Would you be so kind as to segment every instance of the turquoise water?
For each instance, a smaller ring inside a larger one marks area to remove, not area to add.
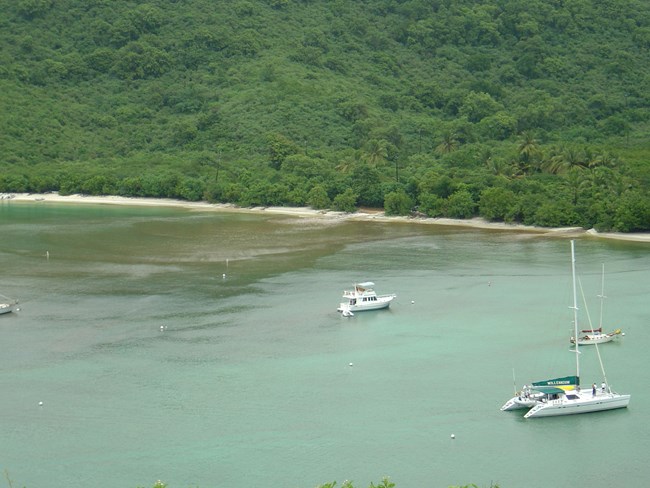
[[[623,328],[626,336],[601,348],[609,381],[617,391],[633,394],[629,409],[579,416],[524,420],[519,413],[498,411],[518,383],[573,373],[574,357],[567,348],[571,319],[570,247],[566,238],[401,223],[335,222],[279,216],[200,212],[179,209],[1,202],[0,207],[0,293],[21,299],[21,312],[0,317],[0,465],[16,486],[121,487],[151,486],[159,478],[171,487],[312,487],[325,482],[351,480],[361,488],[388,476],[401,488],[445,487],[455,484],[514,487],[560,487],[589,486],[644,486],[650,476],[645,460],[650,446],[650,427],[646,419],[650,397],[646,384],[650,283],[650,245],[579,238],[577,244],[578,268],[593,322],[598,323],[601,262],[606,266],[605,328]],[[399,295],[389,310],[342,317],[336,311],[343,289],[360,280],[375,280],[378,292]],[[584,347],[581,364],[583,383],[601,382],[594,351]]]

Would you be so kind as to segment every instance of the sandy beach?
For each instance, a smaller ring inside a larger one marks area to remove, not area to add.
[[[191,202],[171,199],[135,198],[116,196],[91,196],[78,194],[63,196],[56,193],[36,194],[20,193],[0,194],[0,201],[4,201],[83,204],[98,204],[144,206],[169,206],[186,208],[199,211],[270,213],[300,217],[320,218],[330,220],[401,222],[417,223],[427,225],[438,225],[513,231],[568,237],[584,235],[591,237],[650,243],[650,233],[600,233],[592,229],[588,230],[578,227],[554,228],[545,228],[498,222],[488,222],[480,218],[466,219],[388,216],[381,211],[362,209],[354,213],[315,210],[308,207],[258,207],[244,208],[229,204],[215,204],[204,202]]]

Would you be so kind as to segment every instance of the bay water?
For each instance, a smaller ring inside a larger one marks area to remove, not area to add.
[[[572,329],[570,249],[568,238],[501,230],[483,230],[405,222],[358,222],[280,215],[197,211],[182,208],[5,202],[0,202],[0,293],[20,299],[20,312],[0,316],[0,462],[6,487],[150,487],[159,479],[170,487],[254,487],[311,488],[326,482],[350,480],[359,488],[388,476],[400,488],[427,488],[469,484],[502,487],[645,486],[650,476],[647,457],[650,447],[649,400],[650,244],[581,237],[576,242],[578,269],[587,307],[581,304],[580,326],[600,322],[601,263],[605,263],[604,329],[622,328],[626,336],[600,347],[608,381],[617,392],[633,394],[629,409],[583,415],[524,420],[521,413],[498,410],[522,383],[575,373],[575,358],[567,342]],[[343,290],[370,279],[379,293],[398,294],[390,309],[344,317],[336,312]],[[603,381],[594,347],[584,347],[580,356],[582,384]]]

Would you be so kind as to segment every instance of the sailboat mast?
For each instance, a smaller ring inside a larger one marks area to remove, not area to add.
[[[601,298],[601,303],[600,322],[599,326],[600,330],[601,334],[602,332],[603,302],[606,297],[604,294],[604,262],[602,265],[601,291],[600,300]],[[597,355],[601,369],[601,371],[603,376],[603,380],[606,386],[608,392],[610,391],[609,384],[606,375],[604,367],[598,346],[598,343],[595,343]]]
[[[574,325],[575,349],[576,359],[576,375],[578,378],[578,383],[580,377],[579,362],[578,337],[578,316],[576,281],[575,259],[574,240],[571,240],[571,250],[572,272],[573,298],[573,307],[574,317],[573,319]]]
[[[599,295],[600,301],[600,315],[599,326],[601,333],[602,331],[603,313],[603,309],[604,301],[606,297],[604,294],[604,268],[605,266],[603,262],[602,267],[601,288],[601,294]]]

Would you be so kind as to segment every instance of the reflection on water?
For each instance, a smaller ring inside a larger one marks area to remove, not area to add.
[[[646,244],[578,240],[579,268],[593,316],[597,315],[601,262],[606,262],[607,320],[627,333],[623,340],[602,348],[609,380],[617,390],[633,394],[629,410],[530,422],[498,410],[517,384],[553,375],[574,367],[567,340],[571,325],[569,245],[566,240],[499,231],[493,232],[403,223],[342,222],[269,215],[230,214],[163,208],[0,203],[0,292],[21,299],[22,312],[2,317],[0,458],[15,486],[151,486],[159,478],[171,486],[313,486],[334,480],[366,486],[388,474],[398,486],[490,485],[521,486],[523,472],[528,486],[546,486],[549,465],[555,473],[573,473],[576,459],[603,459],[603,445],[593,439],[607,439],[607,470],[581,471],[581,482],[592,487],[641,486],[650,474],[640,457],[648,448],[650,429],[643,420],[648,394],[637,386],[645,383],[650,257]],[[343,317],[335,311],[344,289],[361,280],[373,280],[380,292],[398,294],[390,310]],[[582,355],[584,383],[591,383],[599,368],[592,350]],[[556,476],[552,484],[561,488],[575,485],[572,476]]]

